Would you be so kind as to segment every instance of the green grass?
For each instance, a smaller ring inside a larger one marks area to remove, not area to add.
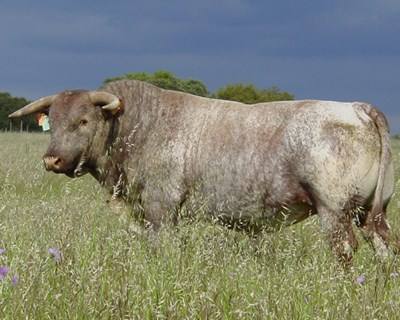
[[[88,176],[72,180],[66,177],[45,172],[41,160],[48,143],[48,136],[43,134],[20,134],[2,133],[0,139],[0,248],[7,249],[0,257],[0,266],[7,266],[11,271],[0,283],[0,319],[322,319],[398,319],[400,307],[400,278],[390,273],[400,272],[400,262],[394,259],[388,267],[378,264],[368,246],[358,237],[362,245],[354,260],[354,267],[346,272],[342,270],[333,257],[320,230],[317,218],[311,218],[302,223],[271,234],[262,234],[258,239],[205,222],[181,222],[178,227],[163,230],[157,243],[136,234],[131,227],[133,220],[129,215],[115,215],[107,205],[105,194],[93,178]],[[400,230],[399,212],[400,196],[396,193],[389,208],[389,219],[394,230]],[[62,254],[62,260],[59,264],[48,254],[48,248],[58,247]],[[400,167],[400,141],[393,141],[396,168]],[[363,274],[366,280],[364,285],[358,285],[354,279]],[[17,273],[19,282],[13,286],[11,279]],[[397,168],[396,181],[400,175]],[[397,181],[396,190],[400,188]]]

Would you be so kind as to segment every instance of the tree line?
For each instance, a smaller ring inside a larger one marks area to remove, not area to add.
[[[294,95],[286,91],[282,91],[277,87],[273,86],[269,88],[259,88],[252,84],[239,83],[235,84],[229,84],[211,93],[202,81],[193,79],[182,79],[170,72],[162,70],[151,73],[143,72],[129,73],[115,77],[104,79],[103,84],[118,80],[125,79],[139,80],[144,81],[165,89],[180,91],[200,96],[228,100],[237,101],[249,104],[264,102],[288,100],[294,100]],[[0,130],[13,130],[36,131],[40,129],[33,117],[26,117],[22,119],[9,120],[7,115],[31,102],[26,99],[21,97],[15,97],[6,92],[0,92]]]
[[[29,103],[30,101],[22,97],[13,97],[10,93],[4,92],[0,92],[0,131],[14,131],[18,130],[23,131],[36,131],[41,128],[38,126],[34,117],[25,117],[22,119],[9,120],[8,115]]]
[[[278,87],[274,86],[267,88],[261,89],[252,84],[246,84],[242,83],[234,84],[229,84],[219,89],[215,93],[210,93],[205,84],[201,80],[187,79],[182,79],[178,78],[171,72],[161,70],[153,73],[140,72],[136,73],[128,73],[121,76],[106,79],[104,83],[110,82],[123,79],[139,80],[144,81],[165,89],[180,91],[190,93],[195,95],[220,99],[237,101],[249,104],[264,102],[290,100],[294,100],[294,95],[285,91],[281,91]]]

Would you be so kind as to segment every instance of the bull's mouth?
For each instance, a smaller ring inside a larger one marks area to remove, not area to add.
[[[85,157],[82,157],[78,164],[72,172],[72,177],[74,178],[76,177],[80,177],[84,175],[89,172],[89,169],[86,165],[85,167],[86,161]]]
[[[89,169],[82,167],[74,169],[64,172],[57,172],[59,173],[63,173],[70,178],[77,178],[82,176],[89,172]]]
[[[74,161],[70,164],[62,163],[62,160],[56,160],[61,158],[51,156],[46,156],[44,160],[45,167],[47,171],[51,171],[57,174],[64,174],[69,177],[72,178],[80,177],[84,175],[90,171],[90,169],[87,164],[87,160],[85,156],[83,156],[78,160]]]

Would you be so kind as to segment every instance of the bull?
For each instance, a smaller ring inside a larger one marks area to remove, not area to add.
[[[72,178],[89,173],[111,192],[114,199],[123,199],[129,203],[140,203],[145,220],[156,230],[169,219],[175,221],[180,207],[201,198],[205,212],[224,221],[245,223],[249,225],[274,225],[295,223],[317,213],[335,255],[342,261],[349,264],[358,245],[354,232],[352,221],[360,228],[378,256],[385,257],[389,254],[389,227],[386,217],[386,209],[394,189],[394,181],[387,120],[379,110],[367,103],[354,102],[350,103],[312,100],[262,103],[252,105],[200,97],[180,92],[164,90],[140,81],[123,80],[110,83],[95,91],[73,90],[42,98],[13,113],[9,117],[14,118],[38,112],[47,112],[52,130],[48,149],[43,158],[45,168],[56,173],[62,173]]]

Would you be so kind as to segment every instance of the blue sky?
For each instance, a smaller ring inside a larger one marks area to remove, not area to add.
[[[145,71],[150,72],[160,69],[168,70],[183,78],[201,79],[211,91],[229,83],[244,82],[263,87],[277,86],[294,94],[299,99],[307,98],[346,101],[366,101],[375,104],[388,116],[394,133],[400,132],[400,40],[400,0],[349,0],[345,1],[297,0],[264,1],[248,0],[155,1],[53,0],[34,1],[2,0],[0,10],[0,90],[31,99],[73,88],[95,89],[106,78],[129,72]]]

